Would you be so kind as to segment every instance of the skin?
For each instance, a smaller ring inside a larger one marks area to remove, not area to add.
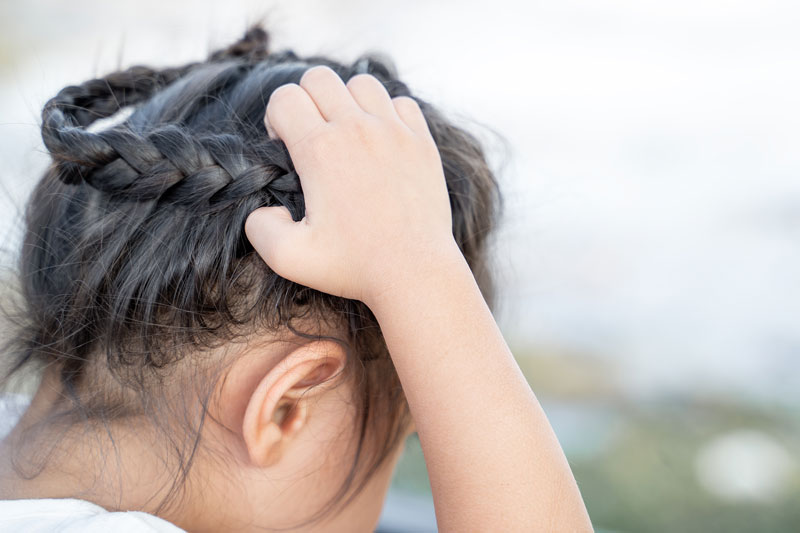
[[[379,320],[420,436],[431,482],[439,531],[593,531],[571,470],[542,409],[517,366],[451,234],[451,215],[441,162],[422,113],[413,99],[391,98],[380,83],[368,74],[354,77],[346,85],[328,67],[314,67],[296,84],[285,85],[271,95],[265,119],[269,133],[285,141],[302,182],[307,216],[295,224],[285,208],[264,208],[254,211],[246,222],[246,234],[264,260],[280,275],[322,291],[366,302]],[[212,394],[202,440],[178,505],[158,511],[157,505],[176,473],[162,462],[171,450],[144,416],[131,416],[102,427],[82,426],[62,431],[48,426],[32,440],[24,434],[63,398],[55,369],[46,369],[40,388],[19,424],[0,445],[0,499],[41,498],[82,498],[110,510],[139,510],[156,514],[189,531],[260,531],[275,527],[290,531],[366,532],[374,530],[400,450],[396,450],[353,502],[322,520],[306,522],[333,497],[350,469],[355,445],[353,387],[344,368],[347,355],[336,342],[300,340],[290,335],[255,338],[244,346],[228,347],[215,359],[225,369]],[[191,373],[178,371],[168,390],[175,391],[170,403],[193,402]],[[23,476],[13,465],[24,465],[49,452],[44,469],[36,476]],[[92,383],[114,383],[110,377],[99,375]]]
[[[421,110],[410,97],[391,98],[376,78],[361,74],[345,84],[327,67],[309,69],[299,85],[284,85],[273,94],[267,108],[268,129],[285,141],[300,176],[306,200],[306,218],[294,223],[284,207],[263,208],[252,213],[245,224],[248,237],[263,258],[280,275],[315,289],[367,303],[379,321],[419,433],[431,483],[439,531],[592,531],[592,526],[569,465],[547,419],[506,344],[453,237],[449,203],[441,162]]]
[[[156,514],[188,531],[198,532],[283,530],[346,533],[374,530],[401,449],[396,450],[352,504],[313,523],[306,523],[335,496],[350,468],[355,444],[352,386],[346,373],[340,372],[347,356],[338,343],[319,341],[300,343],[289,337],[246,347],[231,356],[234,362],[216,386],[203,432],[203,445],[198,451],[178,505],[157,511],[157,505],[176,474],[173,468],[165,468],[163,458],[171,456],[167,445],[145,417],[130,417],[111,423],[112,443],[104,427],[77,426],[62,434],[49,426],[33,440],[23,434],[62,397],[56,372],[48,371],[22,420],[0,446],[0,499],[75,498],[91,501],[108,510],[137,510]],[[43,472],[27,479],[11,466],[12,458],[25,467],[46,452],[51,452]],[[175,406],[187,398],[188,383],[176,386]]]

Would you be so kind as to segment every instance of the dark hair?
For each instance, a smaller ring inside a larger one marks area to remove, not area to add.
[[[14,340],[14,360],[5,380],[33,362],[57,368],[65,394],[56,415],[68,424],[90,420],[102,423],[139,413],[163,422],[166,403],[159,396],[165,377],[181,360],[191,368],[204,368],[203,354],[258,332],[288,330],[302,338],[317,338],[321,333],[297,330],[297,319],[328,321],[340,325],[349,356],[348,371],[356,374],[359,444],[351,473],[336,499],[355,493],[400,442],[408,417],[406,402],[375,318],[365,304],[317,292],[277,276],[256,254],[243,233],[246,215],[261,206],[284,205],[297,221],[304,215],[303,192],[284,143],[268,138],[263,121],[267,101],[277,86],[295,82],[313,65],[329,65],[344,81],[361,72],[375,75],[393,96],[413,96],[387,60],[365,55],[347,66],[323,57],[299,57],[291,51],[269,53],[267,32],[255,25],[240,41],[200,62],[162,70],[137,66],[61,90],[42,110],[42,138],[53,160],[27,204],[25,234],[19,268],[23,323]],[[476,138],[448,121],[427,102],[417,98],[440,152],[452,206],[453,233],[488,302],[494,297],[487,259],[487,237],[494,227],[500,202],[497,184]],[[206,394],[184,437],[169,436],[180,456],[179,478],[185,479],[197,446],[208,399]],[[371,433],[377,434],[376,447],[365,446]],[[126,117],[111,116],[128,107],[133,111]],[[111,117],[104,128],[89,125]],[[212,377],[197,371],[200,381]]]

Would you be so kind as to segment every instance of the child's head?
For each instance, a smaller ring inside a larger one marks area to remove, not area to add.
[[[33,467],[45,475],[52,464],[61,472],[87,470],[78,494],[105,505],[154,510],[190,529],[208,526],[206,506],[221,506],[242,523],[284,528],[328,516],[344,505],[350,520],[375,521],[399,447],[411,426],[405,400],[376,320],[364,304],[313,291],[276,276],[253,250],[243,233],[246,216],[261,205],[285,205],[297,221],[305,214],[300,183],[283,142],[268,137],[263,120],[269,95],[282,84],[296,82],[311,65],[327,64],[345,80],[361,72],[375,75],[393,96],[412,95],[387,64],[365,56],[348,67],[322,57],[301,58],[290,52],[268,53],[266,32],[254,27],[237,44],[213,54],[206,62],[162,70],[136,67],[62,90],[43,110],[42,136],[54,160],[29,202],[19,276],[26,312],[14,370],[39,363],[47,369],[37,400],[41,409],[20,437],[17,468],[25,477]],[[439,150],[451,199],[454,235],[488,300],[492,293],[485,241],[495,224],[498,190],[478,141],[418,99]],[[93,461],[107,466],[99,471],[83,465]],[[131,107],[105,124],[96,122]],[[178,509],[191,507],[195,520]]]

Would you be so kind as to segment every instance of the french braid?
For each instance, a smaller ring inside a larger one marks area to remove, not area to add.
[[[158,70],[137,66],[63,89],[45,105],[42,114],[42,138],[57,167],[59,179],[70,184],[85,183],[102,192],[137,201],[158,200],[195,209],[200,214],[222,209],[242,197],[261,191],[270,197],[266,200],[285,205],[298,220],[304,211],[299,180],[284,145],[276,142],[250,143],[233,134],[195,136],[175,124],[165,124],[142,134],[125,124],[97,132],[88,132],[87,127],[97,120],[109,117],[123,108],[141,103],[193,70],[200,63],[193,63],[181,67]],[[268,35],[262,28],[253,28],[240,40],[229,47],[211,54],[208,63],[238,60],[244,70],[268,57]],[[220,90],[226,85],[224,77],[217,85]]]

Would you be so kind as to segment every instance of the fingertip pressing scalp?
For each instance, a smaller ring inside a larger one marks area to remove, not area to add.
[[[25,321],[13,341],[11,375],[33,362],[57,369],[65,396],[55,415],[72,423],[107,421],[132,413],[146,414],[156,421],[169,419],[173,406],[164,387],[165,376],[198,373],[215,349],[266,332],[289,331],[301,338],[318,339],[321,333],[296,329],[297,319],[333,322],[344,333],[336,340],[348,348],[348,371],[355,374],[359,442],[351,473],[335,500],[348,501],[399,443],[408,420],[406,404],[376,320],[365,304],[324,294],[280,278],[256,255],[245,234],[247,216],[262,207],[282,207],[299,221],[305,213],[302,187],[285,145],[267,133],[266,119],[277,133],[294,125],[290,117],[271,115],[268,100],[285,96],[277,87],[301,83],[317,64],[333,70],[344,92],[368,81],[355,75],[371,74],[385,87],[398,114],[410,127],[429,130],[439,151],[451,201],[454,235],[488,301],[493,295],[486,244],[496,222],[499,191],[479,141],[451,123],[431,105],[413,96],[389,62],[366,56],[347,66],[319,56],[301,58],[291,51],[270,52],[268,33],[255,26],[239,41],[210,55],[206,61],[165,69],[136,66],[63,89],[42,109],[42,137],[53,163],[37,185],[27,205],[26,228],[19,269]],[[163,438],[172,439],[182,473],[165,502],[177,495],[197,447],[206,409],[203,401],[197,417],[191,417],[180,436],[164,427]],[[128,107],[134,110],[123,122],[91,132],[87,127]],[[215,376],[205,376],[210,393]]]

